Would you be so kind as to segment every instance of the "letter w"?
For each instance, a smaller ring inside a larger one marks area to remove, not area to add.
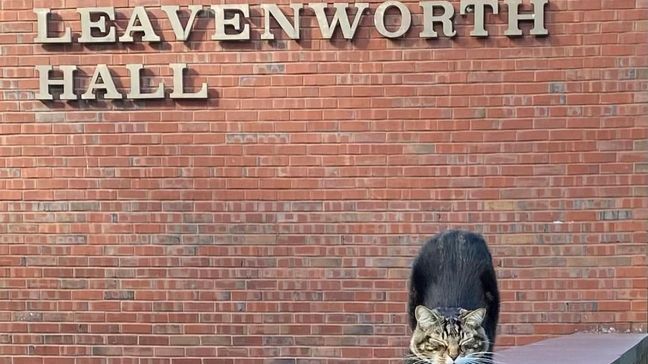
[[[347,10],[349,7],[349,3],[337,3],[333,4],[335,11],[333,18],[329,24],[325,11],[327,4],[325,3],[310,3],[309,5],[315,12],[322,35],[325,39],[330,39],[338,25],[341,27],[343,35],[345,39],[352,39],[356,31],[364,11],[369,7],[369,3],[356,3],[354,7],[358,8],[351,26],[348,16]]]

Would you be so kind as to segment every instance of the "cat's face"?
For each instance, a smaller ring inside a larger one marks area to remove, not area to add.
[[[413,333],[410,345],[410,349],[415,359],[424,363],[439,364],[464,364],[479,363],[484,354],[488,351],[489,347],[487,336],[481,325],[485,317],[486,310],[482,308],[471,311],[460,309],[456,315],[451,317],[445,316],[435,309],[431,310],[424,306],[418,306],[415,311],[417,326]]]

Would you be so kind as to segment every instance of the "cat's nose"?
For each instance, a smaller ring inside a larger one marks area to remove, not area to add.
[[[459,355],[458,351],[457,353],[448,353],[448,356],[453,360],[453,364],[456,360],[456,359]]]

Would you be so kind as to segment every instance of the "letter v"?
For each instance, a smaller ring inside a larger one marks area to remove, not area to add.
[[[161,7],[161,9],[166,12],[168,18],[170,22],[175,35],[177,40],[183,41],[187,40],[192,30],[193,25],[196,17],[199,12],[203,10],[203,5],[189,5],[189,9],[191,12],[189,19],[185,28],[183,28],[178,16],[179,6],[177,5],[166,5]]]

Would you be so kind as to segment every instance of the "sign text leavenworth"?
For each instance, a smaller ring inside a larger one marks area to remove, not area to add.
[[[263,14],[263,32],[259,38],[272,41],[276,37],[271,30],[271,18],[275,21],[289,39],[300,40],[300,15],[306,6],[313,11],[323,38],[331,39],[338,28],[345,39],[353,39],[361,19],[370,7],[369,3],[356,3],[351,5],[347,3],[311,3],[307,4],[296,3],[288,5],[292,12],[292,22],[277,4],[259,4]],[[145,7],[139,5],[133,9],[126,28],[119,36],[114,25],[115,7],[78,8],[81,28],[77,42],[86,44],[109,43],[133,43],[135,34],[141,35],[142,42],[162,42],[161,37],[156,33]],[[161,6],[169,21],[176,40],[186,42],[189,38],[198,14],[209,10],[214,18],[215,30],[210,39],[218,41],[250,41],[250,24],[246,20],[250,15],[250,4],[219,4],[210,6],[188,5],[189,17],[184,27],[179,17],[180,7],[176,5]],[[412,26],[412,13],[406,5],[398,1],[387,1],[378,5],[373,13],[373,23],[378,33],[387,38],[396,38],[404,36]],[[449,1],[421,1],[423,30],[418,35],[422,38],[436,38],[440,35],[434,30],[437,24],[445,37],[453,37],[457,34],[454,28],[455,9]],[[548,34],[544,21],[544,12],[549,0],[530,0],[532,7],[530,11],[520,12],[521,0],[503,0],[508,9],[508,27],[504,34],[508,36],[521,36],[520,21],[534,22],[530,35],[543,36]],[[50,87],[54,86],[63,87],[59,96],[60,100],[77,100],[79,96],[74,91],[74,74],[77,69],[76,65],[61,65],[57,67],[62,73],[62,78],[52,79],[50,75],[53,65],[37,65],[36,69],[39,73],[39,90],[35,98],[39,100],[54,100]],[[497,0],[459,0],[459,14],[474,13],[473,29],[469,32],[471,36],[486,37],[489,33],[485,26],[485,17],[487,10],[498,15],[500,5]],[[98,64],[85,92],[80,95],[82,100],[96,100],[98,91],[103,91],[105,99],[123,99],[124,95],[118,91],[106,64]],[[162,99],[167,97],[164,84],[160,83],[153,92],[143,92],[141,85],[141,74],[144,68],[143,64],[126,64],[130,79],[130,89],[125,99],[141,100]],[[50,8],[33,9],[37,16],[38,31],[34,41],[41,44],[68,44],[74,41],[69,27],[65,27],[61,35],[53,36],[49,32]],[[173,88],[168,96],[172,99],[207,99],[207,84],[203,82],[199,92],[185,92],[184,75],[187,65],[182,63],[171,63],[170,67],[173,73]],[[386,20],[388,11],[400,17],[398,29],[387,29]]]

